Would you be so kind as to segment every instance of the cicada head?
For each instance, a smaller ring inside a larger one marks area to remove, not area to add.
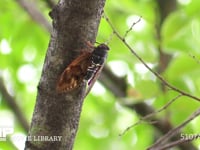
[[[98,50],[102,50],[100,51],[104,50],[102,51],[108,51],[109,49],[109,47],[105,44],[101,44],[95,48]]]

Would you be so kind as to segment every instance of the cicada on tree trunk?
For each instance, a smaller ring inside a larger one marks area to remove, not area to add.
[[[97,80],[104,65],[107,57],[107,55],[109,48],[106,44],[101,44],[96,47],[92,46],[92,51],[84,52],[72,61],[65,69],[59,78],[56,88],[57,92],[62,93],[69,92],[77,88],[81,85],[82,82],[87,82],[88,87],[87,87],[85,96],[88,94],[95,82]]]

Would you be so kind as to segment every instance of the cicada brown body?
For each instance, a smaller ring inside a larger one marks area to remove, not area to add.
[[[96,47],[93,48],[93,51],[89,52],[85,52],[83,53],[71,62],[66,68],[61,75],[57,83],[57,85],[56,89],[59,93],[68,92],[73,90],[80,86],[82,82],[87,82],[87,83],[89,87],[88,89],[90,90],[94,83],[97,79],[103,67],[107,57],[107,53],[109,49],[109,47],[105,44],[101,44]]]

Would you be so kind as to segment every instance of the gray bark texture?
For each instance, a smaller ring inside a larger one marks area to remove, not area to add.
[[[64,70],[67,65],[82,52],[85,45],[85,41],[90,41],[92,44],[95,40],[99,24],[103,10],[105,0],[60,0],[56,6],[53,9],[50,14],[53,20],[53,27],[50,41],[45,60],[40,81],[38,87],[38,91],[36,103],[32,119],[31,126],[29,130],[29,134],[27,138],[25,149],[28,150],[70,150],[72,149],[75,137],[78,127],[81,110],[84,97],[85,89],[84,85],[77,89],[72,92],[65,94],[60,94],[56,92],[56,84],[58,79],[60,75]],[[56,136],[61,136],[61,141],[45,141],[41,139],[44,135],[49,138]]]

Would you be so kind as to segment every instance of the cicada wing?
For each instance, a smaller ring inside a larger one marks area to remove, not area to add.
[[[85,52],[82,54],[70,63],[69,65],[63,72],[59,78],[56,88],[57,92],[61,93],[64,92],[68,92],[76,88],[80,85],[83,80],[85,75],[87,72],[88,65],[89,67],[91,53],[89,52]]]

